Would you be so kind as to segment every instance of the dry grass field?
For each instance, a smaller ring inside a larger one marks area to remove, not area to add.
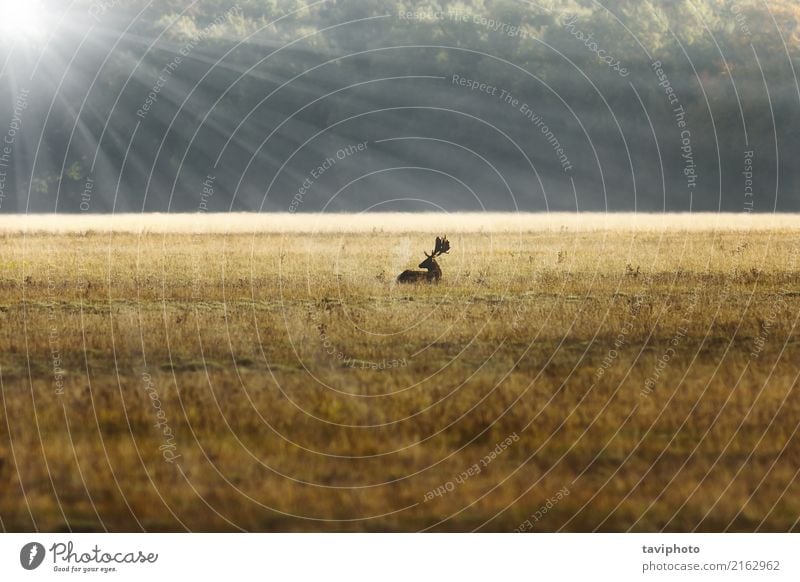
[[[800,514],[800,364],[800,220],[795,227],[712,220],[635,221],[539,223],[529,229],[521,219],[504,228],[451,216],[446,220],[360,223],[360,228],[303,228],[220,232],[93,228],[47,233],[30,224],[0,228],[0,524],[4,531],[515,531],[798,531]],[[396,285],[395,275],[418,264],[433,245],[433,228],[448,228],[453,250],[439,261],[445,276],[439,285]]]

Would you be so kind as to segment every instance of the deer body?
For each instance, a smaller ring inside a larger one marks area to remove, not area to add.
[[[433,283],[438,283],[442,275],[442,270],[434,258],[448,252],[450,246],[446,237],[438,238],[437,236],[435,249],[432,254],[425,253],[426,258],[423,262],[419,264],[418,268],[427,270],[423,271],[409,270],[403,271],[397,278],[397,283],[416,283],[420,282]]]
[[[431,257],[419,265],[419,268],[427,269],[426,271],[406,270],[401,273],[396,280],[400,283],[431,282],[438,282],[441,277],[442,273],[441,269],[434,259],[433,261]]]

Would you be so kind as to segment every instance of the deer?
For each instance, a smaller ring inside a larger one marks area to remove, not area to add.
[[[426,271],[406,270],[401,273],[397,278],[397,283],[416,283],[420,282],[431,283],[438,283],[442,275],[441,269],[435,259],[440,256],[449,252],[450,244],[445,235],[441,237],[436,237],[435,246],[431,254],[424,252],[426,258],[423,262],[419,264],[418,268],[427,270]]]

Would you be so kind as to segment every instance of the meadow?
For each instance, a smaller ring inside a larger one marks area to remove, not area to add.
[[[230,217],[27,218],[0,223],[0,527],[10,531],[800,531],[800,398],[797,393],[800,356],[800,222],[797,216],[770,217],[668,216],[362,216],[352,217],[255,217],[235,226]],[[453,249],[439,260],[444,276],[438,285],[397,285],[396,274],[421,262],[437,234],[448,234]]]

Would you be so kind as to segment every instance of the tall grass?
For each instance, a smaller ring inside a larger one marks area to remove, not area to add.
[[[384,216],[370,229],[366,218],[328,219],[325,229],[295,217],[265,216],[237,228],[189,219],[165,233],[157,218],[140,232],[136,217],[109,223],[115,230],[69,221],[79,232],[42,232],[44,222],[5,227],[0,272],[0,374],[3,420],[0,424],[0,517],[5,530],[470,530],[513,531],[527,520],[535,531],[797,530],[800,403],[796,396],[800,356],[798,231],[782,222],[771,230],[765,217],[747,217],[754,229],[690,218],[646,220],[619,229],[574,218],[511,217],[506,224],[475,216],[397,223]],[[414,267],[433,246],[430,233],[447,230],[453,250],[439,261],[445,274],[440,286],[398,286],[393,279],[401,270]],[[530,517],[560,491],[570,491],[538,521]]]

